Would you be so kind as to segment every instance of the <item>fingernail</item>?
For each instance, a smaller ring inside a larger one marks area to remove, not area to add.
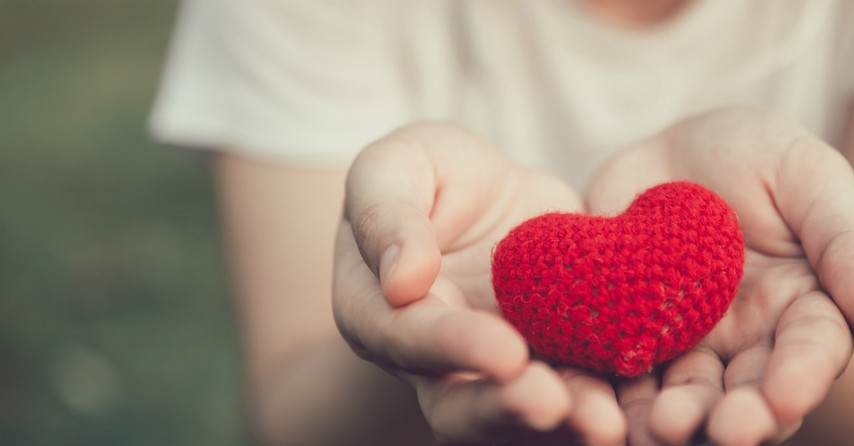
[[[400,247],[396,244],[392,244],[384,251],[380,259],[379,278],[381,283],[382,282],[388,279],[396,268],[400,251]]]

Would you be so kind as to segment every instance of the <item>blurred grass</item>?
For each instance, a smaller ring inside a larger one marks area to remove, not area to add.
[[[154,144],[146,133],[145,120],[153,98],[176,7],[175,0],[0,0],[0,445],[242,445],[240,414],[238,353],[219,248],[211,181],[204,161]]]

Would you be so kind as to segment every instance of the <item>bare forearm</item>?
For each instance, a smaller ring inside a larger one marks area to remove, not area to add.
[[[423,419],[411,387],[355,356],[341,339],[336,337],[287,360],[280,369],[273,369],[250,384],[249,391],[254,435],[265,445],[305,444],[318,445],[366,445],[389,444],[433,445],[432,437]]]
[[[426,432],[411,388],[353,355],[336,330],[330,308],[333,242],[341,213],[345,169],[325,168],[269,163],[223,154],[217,158],[216,171],[230,263],[233,289],[241,327],[250,413],[247,422],[261,443],[271,445],[334,445],[421,444],[414,439]]]
[[[841,148],[842,153],[851,164],[854,165],[854,97],[849,102],[848,112],[847,127],[843,144]]]

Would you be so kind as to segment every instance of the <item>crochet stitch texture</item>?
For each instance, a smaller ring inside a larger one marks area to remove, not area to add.
[[[553,363],[571,365],[606,373],[632,377],[650,371],[655,365],[672,359],[701,341],[724,315],[736,293],[743,272],[744,240],[736,215],[718,195],[696,184],[682,181],[658,185],[637,196],[625,212],[613,217],[563,213],[548,213],[524,222],[512,230],[495,248],[492,261],[493,285],[499,306],[505,318],[526,338],[534,353]]]

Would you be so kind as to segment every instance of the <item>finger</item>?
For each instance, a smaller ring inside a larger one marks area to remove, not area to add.
[[[355,160],[348,175],[345,218],[351,222],[357,243],[366,262],[380,279],[386,297],[393,306],[400,306],[422,298],[439,270],[442,251],[453,251],[479,240],[496,228],[518,190],[520,169],[514,169],[508,158],[483,138],[450,124],[420,123],[405,127],[370,145]]]
[[[762,390],[775,414],[784,423],[798,423],[808,412],[817,407],[827,394],[833,382],[844,370],[850,360],[852,352],[852,337],[844,318],[838,308],[826,294],[820,291],[814,291],[794,301],[782,316],[778,325],[775,346],[768,363],[767,376],[763,383]]]
[[[567,369],[560,372],[561,376],[573,398],[573,407],[568,420],[569,426],[590,444],[595,445],[620,445],[625,444],[626,433],[627,429],[625,416],[620,408],[612,385],[603,379],[577,369]]]
[[[762,340],[735,353],[728,363],[724,372],[724,389],[728,392],[741,387],[759,388],[761,381],[766,370],[772,347],[770,340]]]
[[[360,356],[391,369],[400,369],[418,373],[432,373],[465,370],[482,372],[501,380],[511,379],[521,372],[528,360],[527,345],[515,329],[498,316],[458,306],[464,299],[453,286],[441,280],[434,283],[433,293],[410,305],[395,309],[386,302],[372,273],[362,261],[346,225],[339,228],[333,296],[333,312],[340,332]]]
[[[414,373],[439,373],[462,370],[486,373],[501,382],[518,375],[528,358],[527,346],[519,334],[508,324],[497,316],[467,309],[447,306],[432,295],[429,296],[398,311],[393,310],[388,307],[371,311],[373,315],[359,320],[354,330],[362,347],[369,352],[369,359],[384,365]]]
[[[659,393],[657,377],[647,375],[619,385],[617,393],[620,405],[624,410],[627,421],[628,442],[633,446],[649,446],[658,444],[653,437],[648,428],[648,420],[652,406]]]
[[[817,273],[821,281],[850,323],[854,323],[854,278],[850,265],[854,264],[854,172],[844,157],[831,147],[815,138],[802,137],[790,146],[778,168],[777,181],[770,190],[781,214],[801,242],[813,268]]]
[[[667,444],[685,444],[695,437],[705,422],[711,409],[723,395],[723,379],[724,367],[719,356],[708,347],[700,345],[675,360],[667,366],[662,379],[662,389],[652,408],[649,419],[649,429],[656,438]]]
[[[380,322],[380,330],[376,335],[364,337],[367,346],[375,351],[385,350],[388,358],[397,366],[418,373],[432,373],[456,370],[463,370],[483,372],[500,381],[515,377],[528,359],[528,348],[522,337],[505,321],[494,315],[467,309],[454,308],[437,302],[431,294],[422,300]]]
[[[777,433],[777,424],[769,407],[755,387],[740,387],[726,394],[712,413],[708,423],[708,434],[713,444],[730,445],[757,445],[768,439],[774,438]]]
[[[771,349],[770,342],[760,342],[737,353],[730,361],[724,373],[724,385],[726,393],[713,409],[709,417],[707,432],[712,441],[721,444],[756,444],[774,438],[778,433],[778,423],[771,409],[760,392],[760,385],[766,369]]]
[[[347,176],[345,218],[351,224],[354,237],[364,260],[379,279],[385,296],[392,305],[400,306],[422,297],[427,291],[438,273],[441,256],[435,233],[430,218],[436,192],[433,163],[420,147],[398,137],[389,136],[364,149],[351,166]]]
[[[504,384],[499,384],[493,381],[461,375],[450,376],[440,379],[421,377],[416,379],[415,385],[424,414],[439,440],[445,442],[495,441],[506,438],[517,432],[529,429],[544,431],[554,429],[566,418],[571,406],[570,396],[557,374],[549,366],[533,361],[518,377]]]
[[[677,179],[669,170],[670,166],[665,159],[666,152],[665,147],[656,137],[639,143],[633,147],[622,151],[619,156],[611,158],[597,173],[591,181],[585,199],[585,206],[592,215],[614,215],[623,211],[639,193],[657,184]]]

